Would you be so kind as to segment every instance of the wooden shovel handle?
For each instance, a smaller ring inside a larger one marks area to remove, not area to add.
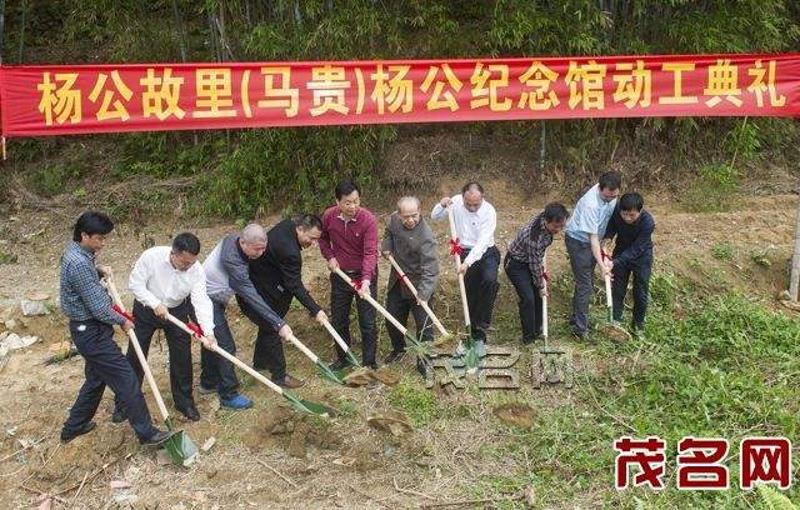
[[[462,273],[458,272],[461,265],[460,255],[454,254],[454,258],[458,280],[465,325],[468,331],[471,324],[471,320],[469,310],[464,279],[464,275]],[[447,208],[451,234],[451,239],[454,243],[458,240],[455,224],[453,206],[452,202]]]
[[[271,381],[255,370],[250,367],[240,360],[217,345],[215,345],[213,349],[208,349],[223,357],[241,369],[279,394],[283,396],[283,391],[281,387]],[[195,332],[188,327],[185,323],[168,313],[167,318],[168,320],[192,336],[195,336]]]
[[[388,255],[388,259],[395,270],[406,285],[414,297],[418,299],[418,293],[416,289],[392,255]],[[428,315],[441,334],[446,336],[450,336],[442,324],[433,312],[429,305],[425,301],[420,301],[421,306]]]
[[[307,357],[313,362],[316,363],[319,361],[319,357],[315,355],[312,351],[293,335],[288,336],[288,341],[291,343]]]
[[[338,332],[335,329],[327,319],[323,321],[323,325],[330,334],[341,349],[346,352],[350,351],[349,347]]]
[[[141,366],[144,374],[153,394],[160,412],[165,422],[169,419],[169,415],[155,380],[150,369],[146,358],[143,352],[133,329],[129,329],[127,333]],[[106,278],[108,289],[115,304],[125,312],[125,307],[115,285],[112,276],[107,276]]]
[[[371,305],[398,329],[403,335],[407,335],[407,329],[368,293],[363,295],[362,299],[366,301]],[[333,271],[354,289],[355,289],[352,279],[338,267]]]

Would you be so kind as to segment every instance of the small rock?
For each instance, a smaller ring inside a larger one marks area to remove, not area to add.
[[[11,331],[15,330],[18,326],[18,324],[17,320],[13,319],[9,319],[4,322],[6,328]]]
[[[4,345],[8,352],[28,347],[39,341],[39,337],[33,336],[27,336],[21,337],[14,333],[9,333],[2,341],[0,345],[0,351]]]
[[[138,501],[138,496],[132,493],[128,493],[127,491],[123,491],[116,494],[113,497],[114,502],[121,505],[122,504],[132,505]]]
[[[536,500],[537,502],[535,490],[533,485],[530,485],[524,489],[524,497],[526,508],[534,508],[536,505]]]
[[[42,316],[48,314],[47,304],[46,300],[42,301],[23,299],[20,303],[20,307],[22,311],[23,316]]]
[[[172,461],[167,453],[163,449],[159,449],[156,455],[157,457],[157,464],[160,465],[168,465],[172,463]]]

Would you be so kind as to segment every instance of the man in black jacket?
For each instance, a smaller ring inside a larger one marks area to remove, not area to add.
[[[643,210],[644,204],[642,196],[637,193],[626,193],[621,198],[608,224],[605,234],[605,239],[610,240],[616,236],[616,243],[612,254],[613,270],[613,285],[612,289],[613,305],[613,316],[615,321],[621,321],[624,304],[624,300],[629,278],[632,272],[634,278],[633,285],[634,306],[633,311],[633,328],[637,330],[643,329],[648,301],[649,280],[651,275],[653,262],[653,249],[652,234],[655,228],[654,218],[648,211]]]
[[[302,264],[301,250],[315,244],[323,232],[321,221],[316,215],[303,214],[282,221],[267,232],[267,247],[262,256],[250,262],[250,277],[258,292],[275,312],[283,318],[288,312],[292,299],[296,298],[320,324],[327,320],[326,314],[311,296],[301,280]],[[282,342],[271,327],[254,320],[259,327],[253,358],[253,365],[256,370],[269,370],[273,381],[282,386],[289,388],[301,387],[304,382],[286,373],[286,365]],[[248,311],[244,309],[245,316]]]

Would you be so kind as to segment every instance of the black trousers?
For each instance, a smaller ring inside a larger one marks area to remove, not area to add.
[[[484,254],[481,259],[470,266],[465,275],[465,284],[472,331],[472,337],[476,340],[486,341],[486,333],[491,323],[494,305],[499,286],[498,281],[498,271],[500,263],[500,254],[496,246],[491,246]],[[465,249],[461,257],[462,263],[471,250]]]
[[[277,383],[283,383],[286,375],[286,365],[283,342],[272,326],[237,296],[237,300],[244,315],[258,326],[258,331],[253,354],[253,367],[257,370],[270,370],[272,380]],[[293,296],[287,292],[285,296],[280,299],[276,299],[271,296],[263,296],[267,304],[275,313],[284,318],[288,312]]]
[[[355,291],[338,275],[331,273],[331,323],[348,346],[352,345],[350,333],[350,313],[352,301],[355,297],[362,343],[362,363],[367,366],[376,364],[377,339],[376,318],[376,310],[368,303],[357,296]],[[377,298],[378,274],[376,270],[374,278],[370,283],[370,294],[373,298]],[[339,360],[345,360],[344,351],[335,343],[335,347]],[[360,272],[352,271],[345,271],[352,279],[360,278]]]
[[[194,406],[192,391],[193,374],[191,352],[191,339],[189,335],[172,323],[156,316],[153,310],[136,300],[133,306],[133,313],[135,320],[135,333],[145,357],[147,358],[152,338],[155,332],[160,329],[164,331],[167,342],[169,357],[170,384],[174,403],[177,409],[183,411]],[[169,309],[169,313],[184,322],[188,322],[193,311],[190,301],[188,299],[180,305]],[[129,343],[126,356],[141,385],[143,378],[143,370],[133,347]],[[122,405],[118,396],[115,400],[115,410],[122,410]]]
[[[202,348],[201,353],[201,371],[200,384],[206,388],[216,388],[221,399],[229,399],[234,397],[238,394],[239,383],[233,363],[215,353]],[[220,348],[233,355],[236,355],[236,346],[225,313],[226,305],[212,299],[214,327],[214,335]]]
[[[507,254],[504,263],[504,269],[509,279],[516,290],[518,297],[518,305],[522,331],[522,337],[523,343],[530,343],[542,334],[543,316],[541,290],[533,282],[538,282],[539,278],[532,275],[528,264],[522,263]]]
[[[614,277],[612,284],[613,316],[616,321],[621,321],[624,307],[624,299],[630,277],[633,274],[633,296],[634,300],[633,317],[633,327],[639,329],[644,327],[646,313],[648,304],[649,282],[652,270],[653,259],[650,255],[634,262],[614,266],[612,270]]]
[[[416,326],[416,338],[420,341],[433,341],[433,322],[422,307],[418,305],[415,297],[404,286],[398,278],[387,293],[386,306],[387,311],[403,325],[407,324],[409,313],[413,315]],[[403,334],[387,320],[386,322],[387,329],[394,351],[404,351],[406,347],[406,340]],[[432,298],[428,306],[432,306]]]
[[[151,417],[138,380],[130,364],[123,355],[118,345],[113,341],[113,326],[94,320],[87,321],[70,321],[69,328],[73,343],[85,360],[85,380],[63,426],[63,433],[70,434],[82,429],[95,415],[106,387],[110,387],[125,411],[129,421],[138,438],[142,440],[150,439],[155,432]]]

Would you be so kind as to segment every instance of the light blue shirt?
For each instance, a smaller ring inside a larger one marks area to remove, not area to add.
[[[588,243],[590,234],[595,234],[602,240],[609,221],[614,211],[617,199],[607,202],[602,200],[599,189],[599,184],[595,184],[592,188],[583,195],[576,205],[574,210],[567,224],[565,231],[566,235],[576,240],[583,242]]]

